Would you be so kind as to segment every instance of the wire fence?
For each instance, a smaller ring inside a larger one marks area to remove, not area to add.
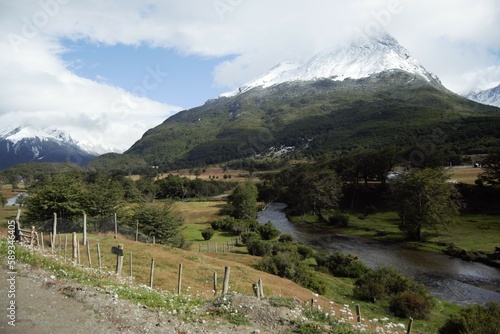
[[[114,215],[109,217],[87,217],[86,222],[86,229],[88,233],[100,233],[115,232],[115,219]],[[145,234],[138,230],[137,226],[133,226],[123,223],[118,220],[116,226],[117,232],[129,239],[145,243],[153,243],[153,237]],[[57,218],[57,232],[64,233],[70,233],[79,231],[83,231],[83,217],[80,219],[72,220],[61,218]],[[49,219],[35,224],[38,231],[50,233],[53,229],[54,219]]]

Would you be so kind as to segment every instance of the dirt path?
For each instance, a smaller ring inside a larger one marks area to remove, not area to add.
[[[46,280],[35,276],[29,277],[22,275],[16,275],[16,295],[15,299],[16,305],[16,311],[15,328],[7,323],[11,320],[4,315],[0,324],[0,333],[64,333],[71,329],[73,333],[87,333],[91,332],[108,333],[115,333],[116,329],[105,318],[86,308],[84,304],[66,296],[58,291],[59,285],[50,283],[50,280]],[[0,286],[1,304],[0,308],[4,314],[8,306],[9,299],[7,297],[9,286],[7,279],[1,279]],[[8,277],[7,271],[2,267],[1,274],[2,278]]]
[[[9,300],[8,296],[10,285],[7,279],[10,277],[5,267],[0,268],[0,309],[3,314],[0,319],[0,334],[18,333],[28,334],[63,333],[169,333],[181,334],[196,333],[204,334],[245,333],[289,333],[292,326],[291,319],[299,317],[300,311],[272,307],[267,303],[252,297],[236,295],[231,298],[232,305],[248,312],[250,324],[237,326],[229,323],[222,318],[200,317],[200,320],[184,321],[178,317],[119,299],[117,295],[110,291],[106,291],[101,288],[85,286],[55,278],[45,271],[20,264],[20,268],[15,278],[15,295],[16,310],[15,327],[10,325],[7,311]],[[206,313],[205,309],[200,313]]]

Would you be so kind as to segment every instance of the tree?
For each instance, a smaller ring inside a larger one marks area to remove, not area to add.
[[[29,196],[25,200],[27,208],[28,208],[26,218],[28,222],[43,221],[53,218],[53,213],[57,213],[58,217],[73,220],[83,214],[84,210],[82,203],[83,203],[82,181],[70,174],[59,174],[42,181],[40,181],[29,190]]]
[[[496,152],[488,155],[483,162],[483,168],[486,170],[479,176],[479,180],[484,183],[497,187],[500,186],[500,149]]]
[[[311,208],[321,222],[326,222],[327,220],[323,214],[323,210],[330,210],[338,208],[338,203],[342,196],[342,186],[340,180],[334,171],[330,170],[322,170],[317,172],[307,173],[304,179],[304,182],[307,186],[303,193],[305,203]]]
[[[95,217],[108,217],[115,213],[122,202],[125,194],[120,184],[116,181],[109,178],[103,174],[104,175],[98,175],[92,184],[85,186],[83,206],[85,211],[88,215]]]
[[[460,198],[458,192],[452,184],[447,182],[448,177],[442,168],[426,168],[422,169],[414,170],[408,174],[401,176],[395,184],[394,191],[394,200],[396,204],[397,211],[401,219],[400,224],[400,229],[405,232],[409,239],[420,241],[423,237],[423,230],[428,229],[432,229],[436,230],[452,223],[454,219],[459,213],[461,206]]]
[[[3,209],[7,203],[7,198],[1,195],[0,196],[0,203],[2,206]]]
[[[232,204],[233,208],[232,216],[237,219],[252,219],[256,217],[257,211],[257,207],[256,207],[258,192],[257,187],[251,181],[247,181],[244,183],[239,183],[234,190],[232,195],[228,199],[230,204]]]
[[[141,231],[147,235],[151,236],[155,236],[155,242],[163,244],[169,244],[175,247],[181,247],[184,241],[181,233],[181,229],[183,221],[182,217],[176,215],[172,213],[170,202],[166,204],[162,206],[154,206],[140,205],[135,208],[132,220],[133,222],[138,221],[141,227]]]
[[[20,208],[22,208],[26,201],[27,195],[24,193],[20,193],[17,197],[15,201],[15,204],[18,204]]]

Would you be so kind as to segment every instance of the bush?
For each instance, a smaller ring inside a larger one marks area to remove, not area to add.
[[[318,266],[327,268],[329,273],[335,276],[340,277],[345,277],[358,278],[364,275],[368,270],[368,268],[354,256],[350,255],[345,255],[339,252],[332,254],[328,255],[324,254],[317,254],[315,257]]]
[[[416,291],[406,291],[395,295],[391,298],[390,305],[389,309],[397,316],[402,318],[406,318],[411,317],[417,319],[424,319],[428,317],[433,306],[432,299],[428,294],[423,294]]]
[[[310,289],[323,295],[326,291],[325,283],[319,280],[309,266],[301,261],[299,255],[296,253],[286,252],[282,252],[275,255],[265,257],[258,265],[258,269],[281,277],[289,279],[302,286]]]
[[[496,334],[500,333],[500,305],[496,303],[490,302],[483,306],[479,305],[472,305],[462,309],[459,315],[448,319],[444,325],[439,330],[438,334],[453,334],[457,333],[478,334]]]
[[[377,300],[390,299],[390,309],[396,316],[403,317],[412,317],[418,319],[425,319],[429,314],[433,305],[433,300],[429,293],[427,287],[399,274],[393,268],[378,268],[380,269],[370,271],[364,276],[355,282],[354,295],[358,299],[376,302]]]
[[[293,236],[289,234],[281,234],[278,240],[278,241],[282,243],[286,243],[293,242],[294,240]]]
[[[347,227],[350,219],[349,215],[343,213],[337,212],[332,216],[330,217],[328,221],[330,225],[343,227]]]
[[[203,236],[204,240],[210,240],[213,236],[215,232],[214,229],[210,228],[208,229],[206,229],[201,232],[202,236]]]
[[[256,232],[245,232],[240,235],[242,243],[246,245],[249,241],[251,239],[260,239],[260,234],[259,234]]]
[[[262,224],[257,227],[257,230],[261,236],[263,240],[270,240],[275,238],[279,236],[280,235],[280,231],[274,227],[274,226],[269,220],[267,223],[262,225]]]
[[[250,255],[259,256],[263,256],[270,255],[272,251],[273,246],[271,242],[259,239],[254,237],[249,239],[246,244],[247,246],[248,251]]]

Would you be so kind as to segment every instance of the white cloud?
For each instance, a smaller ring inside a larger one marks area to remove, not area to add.
[[[332,47],[357,32],[385,28],[391,33],[427,68],[439,76],[447,87],[459,92],[500,82],[500,40],[497,33],[500,29],[500,3],[495,0],[474,1],[470,0],[362,0],[354,1],[332,0],[277,0],[273,1],[255,0],[165,1],[113,0],[53,0],[2,1],[0,11],[1,50],[0,57],[0,124],[37,122],[39,126],[52,125],[71,130],[73,135],[79,139],[87,136],[126,149],[149,128],[159,123],[180,109],[131,94],[118,87],[112,87],[103,77],[94,81],[79,77],[71,72],[71,66],[62,61],[60,55],[65,51],[59,42],[60,38],[81,39],[96,43],[138,45],[145,44],[157,47],[174,48],[183,54],[194,54],[204,56],[221,56],[234,55],[233,59],[219,64],[214,70],[214,85],[232,89],[257,76],[283,60],[304,60],[321,50]]]

